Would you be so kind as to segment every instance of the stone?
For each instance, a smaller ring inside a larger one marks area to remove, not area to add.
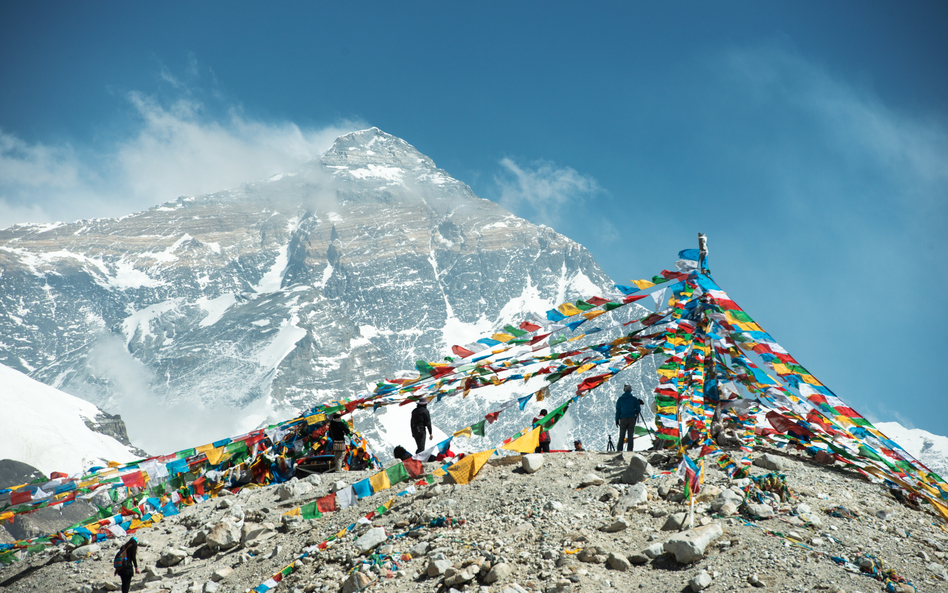
[[[97,582],[94,588],[95,589],[107,591],[116,591],[120,589],[118,584],[112,580],[102,580]]]
[[[689,580],[688,585],[691,590],[696,593],[710,586],[712,582],[712,578],[710,574],[703,570],[696,575],[696,576]]]
[[[726,503],[730,502],[737,507],[742,504],[744,497],[743,493],[739,493],[730,489],[725,489],[718,494],[711,503],[711,508],[715,511],[719,511]]]
[[[196,547],[201,545],[205,543],[207,534],[205,531],[199,529],[191,540],[189,546],[192,547]]]
[[[594,546],[589,546],[581,550],[577,557],[580,562],[591,563],[596,562],[596,556],[602,555],[602,551],[598,547]]]
[[[564,505],[558,501],[549,501],[543,506],[544,510],[551,511],[558,511],[563,509]]]
[[[203,593],[216,593],[220,590],[220,586],[217,582],[211,581],[207,581],[203,587]]]
[[[885,521],[892,518],[892,513],[885,509],[880,509],[875,512],[875,516],[881,520]]]
[[[835,456],[825,451],[819,450],[814,457],[814,461],[821,464],[830,465],[834,465],[836,462]]]
[[[250,542],[255,540],[266,534],[274,531],[274,527],[271,523],[253,524],[245,523],[242,529],[241,542]]]
[[[524,471],[529,474],[535,473],[537,471],[542,467],[544,460],[543,454],[533,453],[531,454],[527,454],[522,456],[521,464]]]
[[[753,518],[760,519],[769,519],[775,515],[774,509],[770,506],[765,504],[749,503],[746,506],[748,514]]]
[[[346,482],[339,480],[332,482],[330,487],[330,491],[334,493],[341,491],[347,488],[348,484]]]
[[[410,548],[409,552],[412,557],[415,558],[423,556],[431,549],[430,542],[421,542]]]
[[[293,477],[292,479],[284,483],[277,487],[276,493],[280,501],[287,500],[301,496],[310,492],[313,490],[313,485],[309,482],[299,480]]]
[[[585,487],[595,485],[599,485],[603,484],[605,480],[601,477],[593,473],[587,473],[582,479],[580,483],[580,487]]]
[[[664,554],[665,551],[663,543],[659,542],[651,545],[642,550],[642,554],[649,559],[654,559]]]
[[[152,566],[148,566],[142,571],[144,574],[144,582],[148,583],[152,582],[161,581],[163,577],[158,571],[156,567]]]
[[[226,549],[234,546],[240,543],[244,523],[242,510],[237,514],[232,514],[213,526],[206,536],[206,542],[209,548],[214,549]],[[236,510],[240,507],[234,507]]]
[[[683,512],[679,512],[668,516],[661,529],[663,531],[677,531],[681,529],[683,525],[687,522],[688,514]]]
[[[380,527],[370,529],[356,540],[355,545],[360,553],[365,553],[385,541],[388,537],[385,532],[385,528]]]
[[[789,468],[789,464],[782,458],[778,456],[770,454],[764,454],[763,456],[759,457],[753,461],[753,465],[759,467],[773,471],[785,471]]]
[[[429,577],[435,577],[443,575],[447,570],[453,566],[452,562],[446,559],[439,559],[437,560],[431,560],[427,566],[426,573]]]
[[[233,568],[229,567],[221,567],[214,571],[211,576],[211,580],[215,582],[219,582],[227,578],[229,575],[233,573]]]
[[[484,578],[484,582],[487,584],[491,584],[508,578],[511,573],[511,569],[509,565],[505,563],[499,563],[491,568],[490,570]]]
[[[768,585],[755,573],[747,577],[747,582],[754,587],[760,588],[764,588]]]
[[[683,564],[695,562],[703,557],[706,548],[713,540],[724,534],[720,525],[716,523],[711,525],[700,527],[673,536],[662,545],[664,552],[672,554],[678,562]]]
[[[615,507],[617,511],[622,512],[632,509],[642,504],[648,503],[648,489],[644,483],[640,483],[633,485],[627,489],[626,493],[618,499]]]
[[[86,559],[93,555],[99,554],[101,551],[101,547],[97,544],[93,543],[75,548],[75,549],[70,552],[70,559],[74,561]]]
[[[695,503],[707,503],[712,501],[722,492],[721,488],[711,484],[707,484],[702,487],[695,498]]]
[[[632,455],[628,466],[621,476],[620,480],[626,484],[633,485],[643,481],[657,472],[645,458],[637,454]]]
[[[638,554],[633,554],[628,557],[628,559],[632,565],[640,565],[645,564],[649,561],[649,557],[642,553],[636,553]]]
[[[344,581],[341,591],[343,593],[357,593],[369,585],[372,581],[367,574],[360,571],[355,571]]]
[[[631,568],[631,564],[628,559],[625,558],[614,553],[610,553],[607,559],[606,564],[611,568],[618,571],[627,571]]]
[[[625,530],[631,525],[628,520],[622,517],[621,517],[612,523],[606,526],[601,527],[600,530],[607,533],[613,533]]]
[[[78,593],[93,593],[93,589],[91,585],[86,584],[81,586],[80,586],[78,590]]]
[[[167,548],[161,552],[157,564],[162,567],[169,567],[177,565],[185,559],[189,555],[188,551],[177,548]]]
[[[731,501],[727,501],[717,511],[719,515],[726,516],[733,516],[739,514],[739,509],[738,505]]]

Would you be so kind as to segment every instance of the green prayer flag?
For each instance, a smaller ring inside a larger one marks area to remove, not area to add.
[[[485,434],[486,419],[485,419],[471,426],[472,435],[480,436],[484,436]]]
[[[386,469],[386,474],[391,485],[394,485],[398,483],[409,479],[409,475],[403,464],[400,462]]]
[[[301,513],[304,519],[314,519],[318,518],[322,516],[321,512],[317,509],[317,501],[313,501],[301,507]]]

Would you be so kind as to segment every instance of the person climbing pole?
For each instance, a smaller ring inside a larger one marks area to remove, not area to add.
[[[547,431],[540,425],[539,442],[538,446],[535,450],[535,453],[550,453],[550,445],[551,439]],[[548,413],[546,409],[541,409],[538,417],[534,417],[532,422],[535,426],[544,418],[546,417]]]
[[[427,400],[422,399],[417,402],[416,408],[412,411],[410,423],[410,427],[412,435],[416,443],[416,454],[421,453],[425,448],[425,432],[427,431],[429,439],[433,439],[433,435],[431,421],[429,412],[427,408]]]
[[[121,581],[121,589],[122,593],[127,593],[129,592],[133,575],[139,573],[137,562],[137,554],[138,542],[136,537],[133,537],[124,544],[119,549],[113,560],[114,574],[120,577]]]
[[[619,429],[619,433],[617,447],[617,451],[622,452],[626,436],[628,439],[628,444],[626,450],[630,452],[634,450],[634,433],[637,418],[641,409],[641,401],[632,394],[630,385],[625,384],[623,394],[616,400],[616,408],[615,419],[616,425]]]
[[[329,436],[332,441],[332,450],[334,458],[333,472],[341,472],[343,461],[346,451],[346,436],[350,435],[350,430],[346,422],[341,419],[341,415],[337,412],[331,415],[328,432]]]

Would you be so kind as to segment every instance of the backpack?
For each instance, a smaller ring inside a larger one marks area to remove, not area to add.
[[[118,552],[114,558],[113,562],[113,566],[115,570],[120,570],[129,566],[130,564],[127,554],[127,551],[123,549]]]

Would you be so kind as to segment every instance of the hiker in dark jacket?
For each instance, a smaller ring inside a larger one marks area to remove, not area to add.
[[[616,425],[619,429],[619,439],[617,445],[617,451],[621,452],[624,440],[628,436],[628,442],[627,451],[634,451],[634,445],[633,440],[636,421],[641,409],[641,402],[632,394],[630,385],[625,384],[623,394],[616,400],[616,408],[615,419]]]
[[[416,449],[415,453],[421,453],[425,448],[425,432],[427,431],[429,439],[433,439],[433,434],[431,421],[429,412],[427,408],[427,401],[422,399],[417,402],[416,408],[412,411],[410,423],[411,432],[416,444]]]
[[[334,472],[342,472],[342,465],[346,450],[346,444],[345,437],[350,434],[349,428],[345,421],[341,420],[341,416],[338,412],[331,415],[328,431],[329,436],[332,441],[332,449],[334,457]]]
[[[138,543],[136,537],[133,537],[121,546],[114,559],[113,564],[115,570],[114,574],[120,576],[122,585],[121,589],[122,593],[129,593],[131,582],[134,574],[139,573],[137,562],[137,551]]]

